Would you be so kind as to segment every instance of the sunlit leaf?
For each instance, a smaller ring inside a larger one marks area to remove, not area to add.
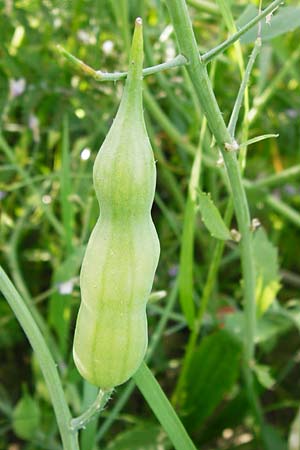
[[[211,236],[221,240],[228,240],[232,238],[230,232],[222,218],[218,210],[214,204],[209,194],[202,192],[198,192],[198,205],[201,216],[204,223],[209,232],[210,232]]]

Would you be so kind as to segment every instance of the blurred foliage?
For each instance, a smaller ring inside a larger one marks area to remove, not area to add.
[[[79,266],[86,241],[98,215],[98,207],[92,187],[92,164],[113,119],[122,91],[122,82],[98,83],[77,71],[59,55],[55,46],[59,44],[94,68],[110,72],[126,70],[131,32],[135,16],[144,18],[145,48],[145,66],[159,63],[177,55],[176,44],[164,2],[156,0],[84,0],[1,0],[0,5],[0,211],[1,263],[10,275],[21,294],[36,315],[58,363],[68,400],[74,413],[79,414],[84,403],[83,384],[73,364],[71,353],[74,322],[80,298],[78,279]],[[238,245],[230,240],[226,246],[204,319],[199,343],[185,381],[185,399],[179,412],[187,421],[197,443],[202,449],[259,448],[251,431],[251,418],[242,378],[239,374],[240,348],[239,339],[243,339],[242,297]],[[287,443],[290,428],[299,406],[300,259],[298,254],[300,221],[278,208],[278,200],[293,209],[294,214],[299,214],[300,198],[300,175],[257,190],[248,190],[252,216],[258,217],[268,234],[267,255],[277,253],[272,246],[277,246],[281,290],[268,299],[267,312],[259,318],[256,339],[258,346],[257,388],[260,393],[267,419],[276,431],[274,447],[284,438]],[[177,276],[185,200],[193,159],[190,146],[198,146],[201,112],[184,69],[174,69],[145,78],[145,112],[148,129],[158,164],[157,195],[152,214],[160,237],[162,253],[153,289],[169,291]],[[299,48],[300,30],[296,29],[264,43],[249,84],[251,107],[255,108],[266,93],[268,97],[250,124],[249,137],[278,132],[279,138],[259,142],[249,148],[245,178],[256,181],[300,163],[300,63],[296,53]],[[0,300],[0,347],[1,351],[0,386],[0,448],[45,449],[60,449],[55,419],[44,382],[28,343],[3,298]],[[170,448],[163,431],[153,422],[146,404],[135,394],[102,438],[101,449]],[[170,394],[174,390],[188,335],[188,328],[180,307],[176,307],[151,362],[165,391]],[[217,6],[213,1],[193,0],[188,4],[201,52],[211,49],[227,37],[228,33]],[[241,80],[235,49],[231,47],[215,61],[214,88],[224,116],[228,121]],[[194,296],[196,304],[200,302],[215,242],[197,214],[193,270],[195,275]],[[226,184],[219,168],[203,165],[200,184],[203,191],[209,192],[222,215],[228,199]],[[150,339],[166,301],[162,299],[149,304],[149,331]],[[97,430],[88,427],[82,449],[98,448]],[[218,160],[218,152],[207,131],[203,152]],[[234,18],[238,19],[250,2],[240,0],[231,2]],[[27,402],[29,406],[24,430],[18,424],[17,415]],[[109,417],[111,408],[127,387],[121,386],[98,426]],[[269,257],[258,252],[266,247],[257,245],[257,260],[267,266]],[[246,63],[252,47],[251,43],[242,45],[244,59]],[[298,1],[287,0],[287,7],[298,7]],[[243,123],[241,118],[237,135],[238,141],[242,134]],[[277,382],[268,390],[268,376]],[[21,394],[24,383],[29,393]],[[271,84],[285,70],[277,84]],[[38,426],[36,434],[27,431]],[[271,276],[278,282],[277,273]]]

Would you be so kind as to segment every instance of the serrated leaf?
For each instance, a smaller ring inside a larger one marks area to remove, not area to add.
[[[279,277],[278,254],[277,248],[270,242],[263,228],[260,228],[255,234],[253,240],[253,251],[256,273],[256,299],[258,315],[262,315],[270,306],[276,298],[276,296],[280,288]]]
[[[218,210],[210,197],[210,195],[203,192],[198,192],[198,206],[204,223],[209,232],[210,232],[211,236],[221,240],[227,240],[231,239],[231,235],[229,230],[222,218]]]
[[[261,34],[263,41],[270,40],[282,34],[292,31],[300,26],[300,7],[287,6],[285,7],[281,7],[277,10],[276,10],[271,18],[270,23],[266,23],[266,19],[261,21],[262,27]],[[240,27],[246,24],[258,14],[258,10],[253,5],[249,5],[237,21],[237,26]],[[254,27],[243,35],[241,38],[241,43],[246,44],[253,42],[257,37],[257,27]]]
[[[213,411],[222,400],[226,392],[230,391],[238,376],[242,345],[226,330],[222,330],[204,338],[194,353],[188,369],[185,386],[187,386],[182,407],[184,416],[184,421],[191,430],[200,426],[206,418],[210,416]]]

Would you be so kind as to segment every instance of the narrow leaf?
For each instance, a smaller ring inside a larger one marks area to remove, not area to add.
[[[195,318],[195,307],[193,295],[194,277],[193,279],[194,257],[194,246],[195,224],[197,201],[197,191],[199,184],[202,156],[202,142],[204,138],[206,130],[206,120],[203,120],[201,128],[201,132],[200,141],[194,159],[189,182],[187,203],[185,208],[184,215],[183,231],[182,233],[180,257],[179,280],[179,298],[182,310],[184,314],[190,329],[193,329]]]
[[[189,198],[188,198],[185,210],[180,258],[179,281],[179,297],[182,310],[189,326],[192,330],[195,317],[195,307],[193,297],[193,272],[194,240],[195,218],[195,209],[193,201]]]
[[[246,147],[257,142],[259,142],[266,139],[272,138],[276,138],[280,135],[278,134],[264,134],[266,135],[262,135],[258,136],[246,141],[246,142],[239,144],[239,147]]]
[[[222,218],[218,210],[210,197],[210,195],[203,192],[198,192],[198,206],[204,223],[209,232],[210,232],[211,236],[221,240],[227,240],[231,239],[231,235],[229,230]]]

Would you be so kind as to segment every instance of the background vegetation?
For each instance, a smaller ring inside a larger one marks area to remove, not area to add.
[[[34,315],[54,355],[63,379],[64,388],[73,413],[77,416],[95,397],[96,389],[83,382],[74,366],[71,352],[74,323],[80,299],[78,275],[85,244],[98,215],[98,210],[91,179],[93,161],[114,117],[121,95],[123,82],[98,82],[79,72],[58,54],[56,45],[60,44],[92,67],[110,72],[126,70],[133,23],[137,16],[144,17],[145,67],[163,62],[179,53],[164,1],[148,0],[53,1],[6,0],[1,6],[0,47],[0,138],[1,262]],[[161,241],[161,257],[148,309],[150,346],[158,333],[160,340],[151,354],[150,367],[174,405],[197,446],[204,449],[260,449],[253,430],[253,420],[241,368],[243,325],[241,314],[243,303],[238,243],[227,240],[219,264],[214,254],[218,241],[212,237],[201,219],[198,196],[194,201],[194,213],[186,206],[195,151],[199,145],[200,127],[202,122],[200,189],[209,193],[223,216],[229,200],[224,168],[218,166],[219,153],[203,123],[199,103],[184,68],[177,68],[144,78],[144,103],[147,126],[157,162],[158,178],[153,217]],[[240,143],[248,137],[245,129],[249,126],[249,138],[270,133],[278,133],[279,137],[249,145],[244,179],[253,218],[258,218],[263,227],[256,232],[254,248],[258,277],[257,285],[258,317],[256,334],[257,352],[255,389],[260,397],[266,421],[265,429],[270,449],[300,449],[299,379],[300,283],[299,269],[300,185],[299,176],[300,126],[299,7],[297,1],[287,0],[282,17],[276,11],[270,25],[265,25],[265,38],[249,82],[250,113],[244,103],[236,137]],[[47,390],[35,357],[7,303],[0,298],[0,449],[60,449],[55,419]],[[166,449],[172,447],[141,396],[132,382],[118,388],[100,420],[92,422],[81,434],[82,449]],[[256,29],[242,38],[241,46],[232,46],[208,66],[220,106],[227,124],[257,32]],[[189,8],[200,51],[206,52],[224,40],[234,29],[220,2],[189,0]],[[178,300],[178,279],[182,303],[190,291],[199,310],[200,325],[189,364],[183,362],[190,331]],[[231,1],[231,12],[237,24],[246,23],[255,13],[255,2]],[[237,228],[234,218],[228,227]]]

